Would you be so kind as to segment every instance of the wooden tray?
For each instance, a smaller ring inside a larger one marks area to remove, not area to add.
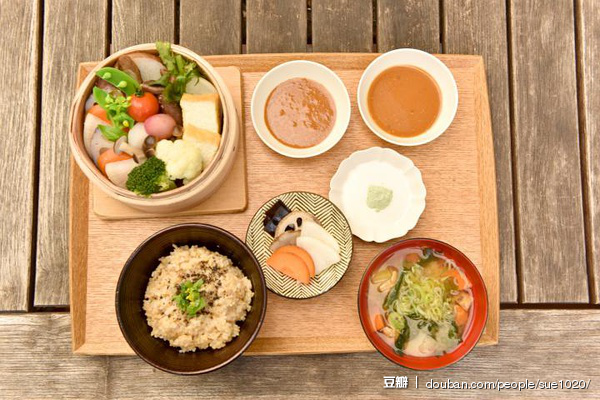
[[[357,84],[363,70],[377,54],[273,54],[206,57],[215,67],[238,66],[242,71],[248,178],[249,207],[243,213],[194,217],[175,217],[145,220],[108,221],[98,218],[91,209],[88,181],[74,164],[71,170],[70,238],[70,268],[73,351],[80,354],[132,354],[118,327],[114,307],[115,285],[124,262],[139,243],[157,230],[181,222],[203,222],[221,226],[243,239],[251,216],[265,201],[278,194],[292,190],[310,191],[327,196],[330,179],[341,161],[357,150],[375,146],[390,147],[411,158],[421,170],[427,190],[427,206],[418,224],[408,237],[429,237],[447,241],[461,250],[477,265],[486,283],[489,297],[489,314],[485,331],[479,345],[497,344],[499,317],[499,256],[494,158],[487,91],[483,61],[479,56],[439,55],[456,77],[459,93],[459,107],[455,120],[447,132],[431,143],[413,148],[394,147],[381,140],[367,129],[358,112],[355,101]],[[249,104],[253,88],[264,72],[281,63],[294,59],[307,59],[323,63],[336,71],[347,86],[352,102],[352,113],[350,125],[344,137],[333,149],[321,156],[301,161],[280,156],[265,146],[254,132],[249,112]],[[357,288],[365,267],[378,252],[390,244],[365,243],[355,237],[353,261],[340,283],[327,294],[308,300],[289,300],[269,292],[266,320],[258,337],[245,354],[281,354],[374,351],[361,328],[357,312]]]
[[[244,127],[242,122],[240,132],[240,144],[238,148],[237,155],[229,175],[220,188],[208,199],[195,207],[175,213],[176,216],[185,216],[239,212],[245,211],[247,204],[247,181],[246,181]],[[147,213],[130,207],[110,197],[94,185],[91,189],[93,210],[97,216],[103,219],[127,219],[160,217],[163,215]],[[216,70],[221,76],[231,92],[238,114],[242,117],[242,102],[241,71],[235,67],[221,67]],[[83,80],[96,65],[96,63],[89,62],[80,64],[78,76],[79,85]]]

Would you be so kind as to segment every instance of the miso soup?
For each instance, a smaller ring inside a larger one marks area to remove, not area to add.
[[[420,357],[438,356],[454,351],[463,339],[463,335],[471,322],[473,315],[472,309],[473,297],[469,280],[455,262],[442,254],[431,249],[414,247],[398,251],[372,275],[369,282],[368,297],[369,314],[374,328],[397,353]]]

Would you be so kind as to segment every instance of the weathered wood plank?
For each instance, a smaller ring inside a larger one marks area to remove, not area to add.
[[[377,353],[297,356],[241,357],[231,365],[197,379],[166,374],[152,368],[136,357],[83,357],[70,354],[68,314],[50,314],[0,315],[0,388],[3,398],[71,398],[90,399],[117,398],[145,399],[206,397],[211,399],[268,397],[297,399],[314,398],[379,398],[396,395],[405,398],[426,398],[434,396],[444,398],[473,398],[505,396],[522,397],[543,396],[563,398],[568,394],[583,398],[597,398],[600,394],[597,382],[600,377],[597,361],[600,356],[600,344],[597,340],[597,333],[600,329],[600,310],[502,310],[500,345],[477,348],[466,358],[454,366],[432,372],[415,372],[394,365]],[[440,382],[449,379],[456,382],[483,382],[554,381],[569,379],[591,379],[591,390],[476,390],[431,390],[424,387],[429,380]],[[383,389],[383,376],[408,376],[409,389]],[[419,379],[419,389],[414,389],[416,375]],[[573,335],[573,326],[577,326],[577,334]]]
[[[241,52],[242,40],[242,0],[205,0],[199,3],[195,0],[182,0],[180,16],[180,44],[202,55],[219,54],[237,54]]]
[[[29,289],[32,243],[33,203],[34,171],[38,98],[37,93],[37,79],[39,39],[39,1],[18,2],[7,0],[0,0],[0,25],[4,30],[5,39],[0,54],[0,60],[4,72],[0,76],[0,102],[3,106],[0,110],[0,116],[5,134],[0,135],[0,173],[5,177],[0,182],[0,202],[2,206],[2,213],[0,217],[0,295],[0,310],[27,310]]]
[[[588,302],[588,288],[584,242],[584,230],[577,107],[573,0],[544,1],[540,0],[514,1],[510,3],[512,63],[514,152],[516,173],[519,259],[522,282],[522,300],[527,303],[548,302]]]
[[[91,0],[73,2],[69,0],[46,0],[44,5],[43,71],[42,76],[42,108],[40,149],[39,198],[36,274],[36,286],[34,302],[36,306],[63,306],[68,304],[68,181],[69,156],[68,141],[68,115],[71,101],[74,94],[78,64],[83,61],[101,59],[105,57],[106,41],[106,2]]]
[[[373,8],[371,0],[312,0],[312,44],[314,52],[371,52],[373,48]]]
[[[591,257],[587,257],[592,263],[592,300],[596,303],[600,303],[600,165],[597,161],[600,157],[600,67],[600,2],[593,0],[578,0],[578,13],[577,17],[578,37],[578,52],[581,69],[580,85],[583,102],[580,106],[580,112],[584,120],[583,133],[583,141],[584,147],[583,160],[587,198],[583,200],[587,202],[589,230],[588,228],[588,249],[591,253]]]
[[[175,35],[175,0],[113,0],[112,19],[112,37],[111,52],[115,52],[129,46],[161,40],[173,42]]]
[[[434,53],[441,53],[439,17],[440,13],[439,6],[439,0],[377,0],[377,37],[378,51],[385,52],[397,48],[407,47],[419,49]]]
[[[307,8],[305,0],[272,1],[268,0],[247,0],[246,11],[247,53],[305,52],[307,47]]]
[[[444,3],[444,48],[447,53],[464,54],[478,54],[484,56],[491,107],[497,182],[498,211],[499,223],[501,266],[501,301],[507,303],[517,303],[517,285],[515,255],[513,197],[512,183],[511,136],[509,106],[509,89],[508,78],[506,12],[504,0],[494,0],[486,2],[471,0],[458,0]]]
[[[72,355],[70,344],[70,318],[68,314],[37,313],[39,314],[23,314],[1,315],[0,320],[0,386],[1,397],[5,399],[13,398],[42,399],[72,398],[77,399],[101,399],[106,398],[105,394],[107,374],[107,357],[80,357]]]

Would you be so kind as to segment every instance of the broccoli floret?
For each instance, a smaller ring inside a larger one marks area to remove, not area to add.
[[[142,164],[136,167],[129,173],[126,185],[127,189],[141,196],[148,197],[152,194],[176,188],[174,182],[170,180],[167,174],[165,163],[154,155]]]

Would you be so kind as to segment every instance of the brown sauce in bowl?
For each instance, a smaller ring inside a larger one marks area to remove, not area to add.
[[[385,70],[376,77],[370,86],[367,97],[368,109],[373,120],[381,129],[389,134],[400,137],[413,137],[425,133],[435,122],[440,112],[441,106],[441,96],[439,88],[434,79],[426,72],[419,68],[411,66],[395,66]]]
[[[293,78],[280,84],[272,91],[267,100],[265,110],[265,122],[272,135],[279,141],[288,146],[298,148],[305,148],[312,147],[322,142],[331,132],[335,123],[336,110],[334,101],[331,95],[324,86],[314,81],[304,78]]]

